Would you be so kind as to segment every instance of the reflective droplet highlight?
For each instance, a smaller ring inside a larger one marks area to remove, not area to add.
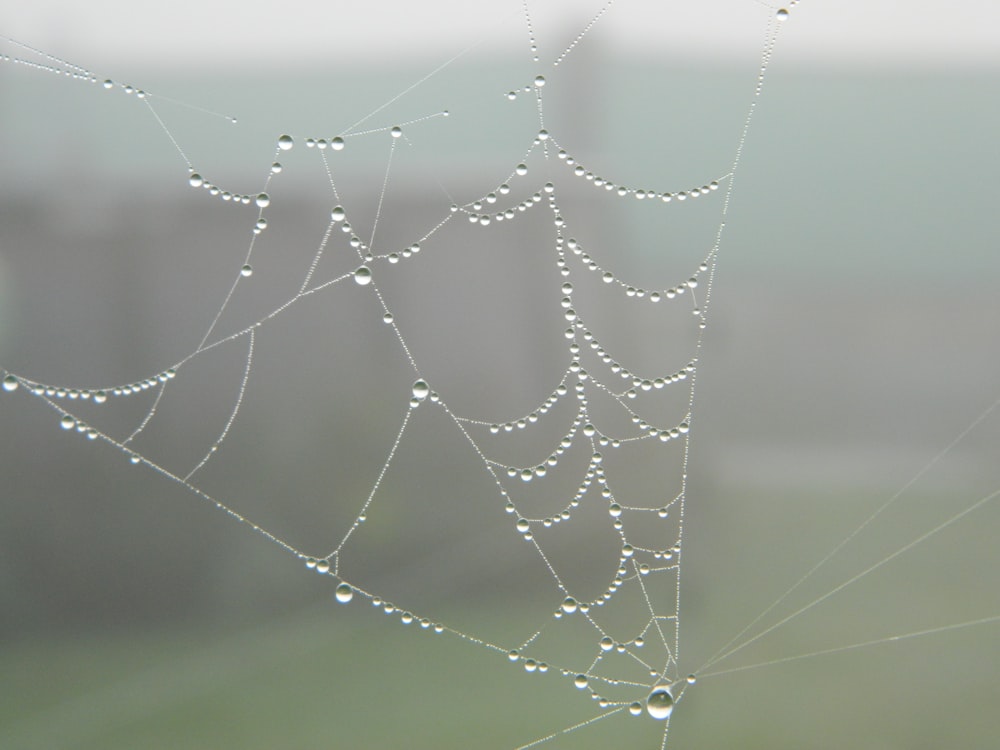
[[[673,697],[667,686],[657,686],[649,695],[646,702],[646,710],[651,717],[658,720],[664,720],[668,718],[672,712],[674,703]]]
[[[413,383],[412,389],[413,397],[419,400],[424,400],[429,395],[430,391],[428,383],[424,379],[419,379]]]
[[[363,286],[368,285],[372,279],[372,274],[370,269],[366,266],[360,266],[354,273],[354,279],[357,284]]]

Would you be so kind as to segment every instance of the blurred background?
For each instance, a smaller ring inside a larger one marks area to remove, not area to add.
[[[681,590],[681,671],[693,671],[908,482],[998,398],[998,233],[994,219],[1000,10],[985,1],[954,8],[856,1],[796,4],[781,30],[736,176],[697,378]],[[533,62],[521,3],[287,3],[256,13],[237,3],[31,3],[4,11],[0,53],[54,64],[9,42],[11,38],[143,91],[195,170],[226,190],[254,195],[262,189],[282,132],[297,139],[268,188],[272,202],[246,278],[219,319],[215,339],[258,320],[296,293],[338,202],[362,237],[388,250],[408,247],[459,205],[492,191],[523,160],[529,175],[511,183],[518,201],[551,179],[574,237],[617,276],[662,289],[688,277],[715,241],[723,192],[684,205],[656,206],[606,195],[527,151],[539,126],[533,96],[506,97],[545,73],[545,128],[584,165],[621,184],[659,190],[690,189],[729,172],[751,102],[771,9],[747,0],[614,5],[559,67],[550,65],[602,7],[600,3],[529,3],[540,62]],[[593,716],[596,707],[555,674],[527,676],[490,651],[402,626],[358,603],[334,605],[329,579],[304,574],[300,561],[112,447],[59,430],[57,414],[22,390],[0,397],[0,747],[18,748],[515,747]],[[197,347],[243,265],[257,209],[224,203],[188,186],[188,168],[169,137],[137,98],[3,61],[0,68],[0,367],[36,381],[82,388],[131,383],[171,367]],[[221,451],[192,481],[294,546],[320,555],[336,544],[364,501],[398,431],[413,374],[368,290],[349,283],[298,304],[259,332],[245,401]],[[996,737],[997,624],[702,679],[673,715],[669,748],[989,748]],[[425,242],[417,259],[374,270],[423,374],[458,414],[494,422],[523,415],[547,398],[567,365],[550,220],[540,207],[521,220],[480,230],[454,222]],[[437,411],[420,407],[343,574],[415,611],[498,643],[524,641],[551,613],[555,586],[516,536],[477,458]],[[996,502],[991,502],[717,667],[747,665],[1000,614]],[[775,622],[998,489],[999,416],[990,414],[772,616]],[[191,360],[135,446],[151,459],[183,474],[200,460],[230,415],[247,361],[243,339]],[[688,308],[638,311],[575,270],[581,312],[625,366],[643,374],[675,371],[695,354]],[[552,550],[581,590],[599,593],[616,558],[605,518],[593,517]],[[616,716],[547,744],[553,748],[658,747],[662,724]],[[403,127],[376,227],[391,138],[385,131],[357,138],[332,159],[338,196],[305,140],[428,118]],[[673,496],[678,465],[639,453],[622,460],[620,485],[641,496]],[[120,440],[152,405],[150,393],[71,410]],[[562,435],[572,415],[558,409],[537,428],[497,444],[504,461],[530,462]],[[314,280],[330,279],[358,265],[343,237],[333,237]],[[577,485],[583,463],[531,490],[539,508]],[[649,407],[665,421],[683,418],[687,391]]]

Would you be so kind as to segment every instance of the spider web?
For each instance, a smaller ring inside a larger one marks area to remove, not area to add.
[[[412,152],[460,113],[379,106],[342,129],[281,130],[253,191],[232,187],[167,114],[171,101],[16,43],[7,61],[65,77],[123,100],[148,120],[183,162],[194,211],[226,212],[211,258],[183,257],[181,272],[231,279],[209,300],[174,299],[190,309],[189,345],[181,356],[138,377],[81,386],[7,371],[5,389],[30,394],[49,407],[60,427],[191,493],[319,574],[336,603],[373,608],[422,635],[462,641],[505,669],[558,686],[574,706],[549,717],[552,730],[522,734],[518,747],[571,746],[641,718],[639,733],[666,747],[670,714],[694,679],[682,669],[680,576],[697,380],[718,255],[723,247],[731,194],[777,36],[789,11],[759,5],[756,53],[738,115],[719,127],[725,157],[712,170],[680,164],[676,172],[693,178],[632,180],[573,126],[573,104],[560,116],[558,99],[575,93],[574,58],[583,55],[585,36],[616,9],[608,2],[568,38],[546,39],[527,5],[523,8],[531,71],[515,86],[494,92],[514,114],[506,136],[517,158],[500,169],[475,164],[462,184],[444,179]],[[293,447],[286,467],[246,450],[263,431],[279,431]],[[715,665],[759,637],[752,624],[704,664],[709,675],[727,672]],[[320,214],[300,209],[293,176],[328,202]],[[518,607],[508,618],[476,611],[483,594]],[[994,499],[990,492],[932,529],[938,532]],[[624,225],[603,221],[613,204],[628,204]],[[260,405],[263,395],[285,392],[279,407]],[[309,341],[309,363],[288,342]],[[651,148],[651,159],[674,145],[667,139]],[[305,482],[294,480],[316,464],[324,467]],[[893,551],[871,563],[873,571],[897,556]],[[990,616],[961,622],[961,628],[997,619]],[[901,552],[924,540],[923,535],[900,545]]]

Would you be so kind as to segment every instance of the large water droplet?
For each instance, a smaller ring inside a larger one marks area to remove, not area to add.
[[[776,17],[778,21],[783,21],[787,19],[789,15],[789,11],[784,8],[780,8],[776,13]]]
[[[572,597],[567,597],[563,602],[561,606],[563,613],[571,614],[577,611],[578,607],[578,603],[576,599]]]
[[[261,208],[267,207],[270,203],[270,199],[267,193],[259,193],[256,198],[256,205]]]
[[[279,137],[278,141],[278,145],[279,149],[287,151],[293,147],[294,143],[293,138],[289,135],[286,134]]]
[[[332,209],[331,214],[331,219],[336,222],[343,221],[346,215],[345,209],[341,206],[337,206]]]
[[[65,430],[69,430],[76,426],[76,420],[72,416],[68,415],[64,415],[61,419],[60,424],[61,428]]]
[[[574,684],[576,688],[581,689],[585,689],[588,685],[588,678],[583,674],[578,674],[574,679]]]
[[[343,138],[338,136],[330,140],[330,145],[333,150],[342,150],[345,146],[345,142]]]
[[[415,399],[422,400],[429,396],[430,390],[428,383],[424,379],[419,379],[412,385],[412,392]]]
[[[193,187],[202,187],[204,184],[204,179],[200,174],[196,173],[192,173],[189,177],[189,184]]]
[[[354,590],[348,583],[342,583],[335,588],[335,598],[337,602],[346,604],[352,600],[354,595]]]
[[[357,284],[362,286],[367,285],[371,282],[372,278],[371,270],[365,266],[360,266],[354,273],[354,279]]]
[[[665,720],[671,715],[674,703],[673,697],[668,686],[661,685],[654,688],[648,697],[646,703],[646,710],[652,718],[659,720]]]
[[[8,392],[16,391],[20,383],[14,375],[8,374],[3,380],[3,389]]]
[[[247,264],[242,266],[240,272],[242,277],[248,277],[252,275],[253,271],[252,266]]]

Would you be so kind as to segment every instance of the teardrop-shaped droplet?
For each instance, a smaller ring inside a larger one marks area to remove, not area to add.
[[[335,590],[335,598],[337,602],[345,604],[350,602],[353,598],[354,594],[354,590],[348,583],[340,583]]]
[[[665,720],[671,715],[674,703],[673,697],[667,685],[656,686],[646,700],[646,710],[651,717],[658,720]]]

